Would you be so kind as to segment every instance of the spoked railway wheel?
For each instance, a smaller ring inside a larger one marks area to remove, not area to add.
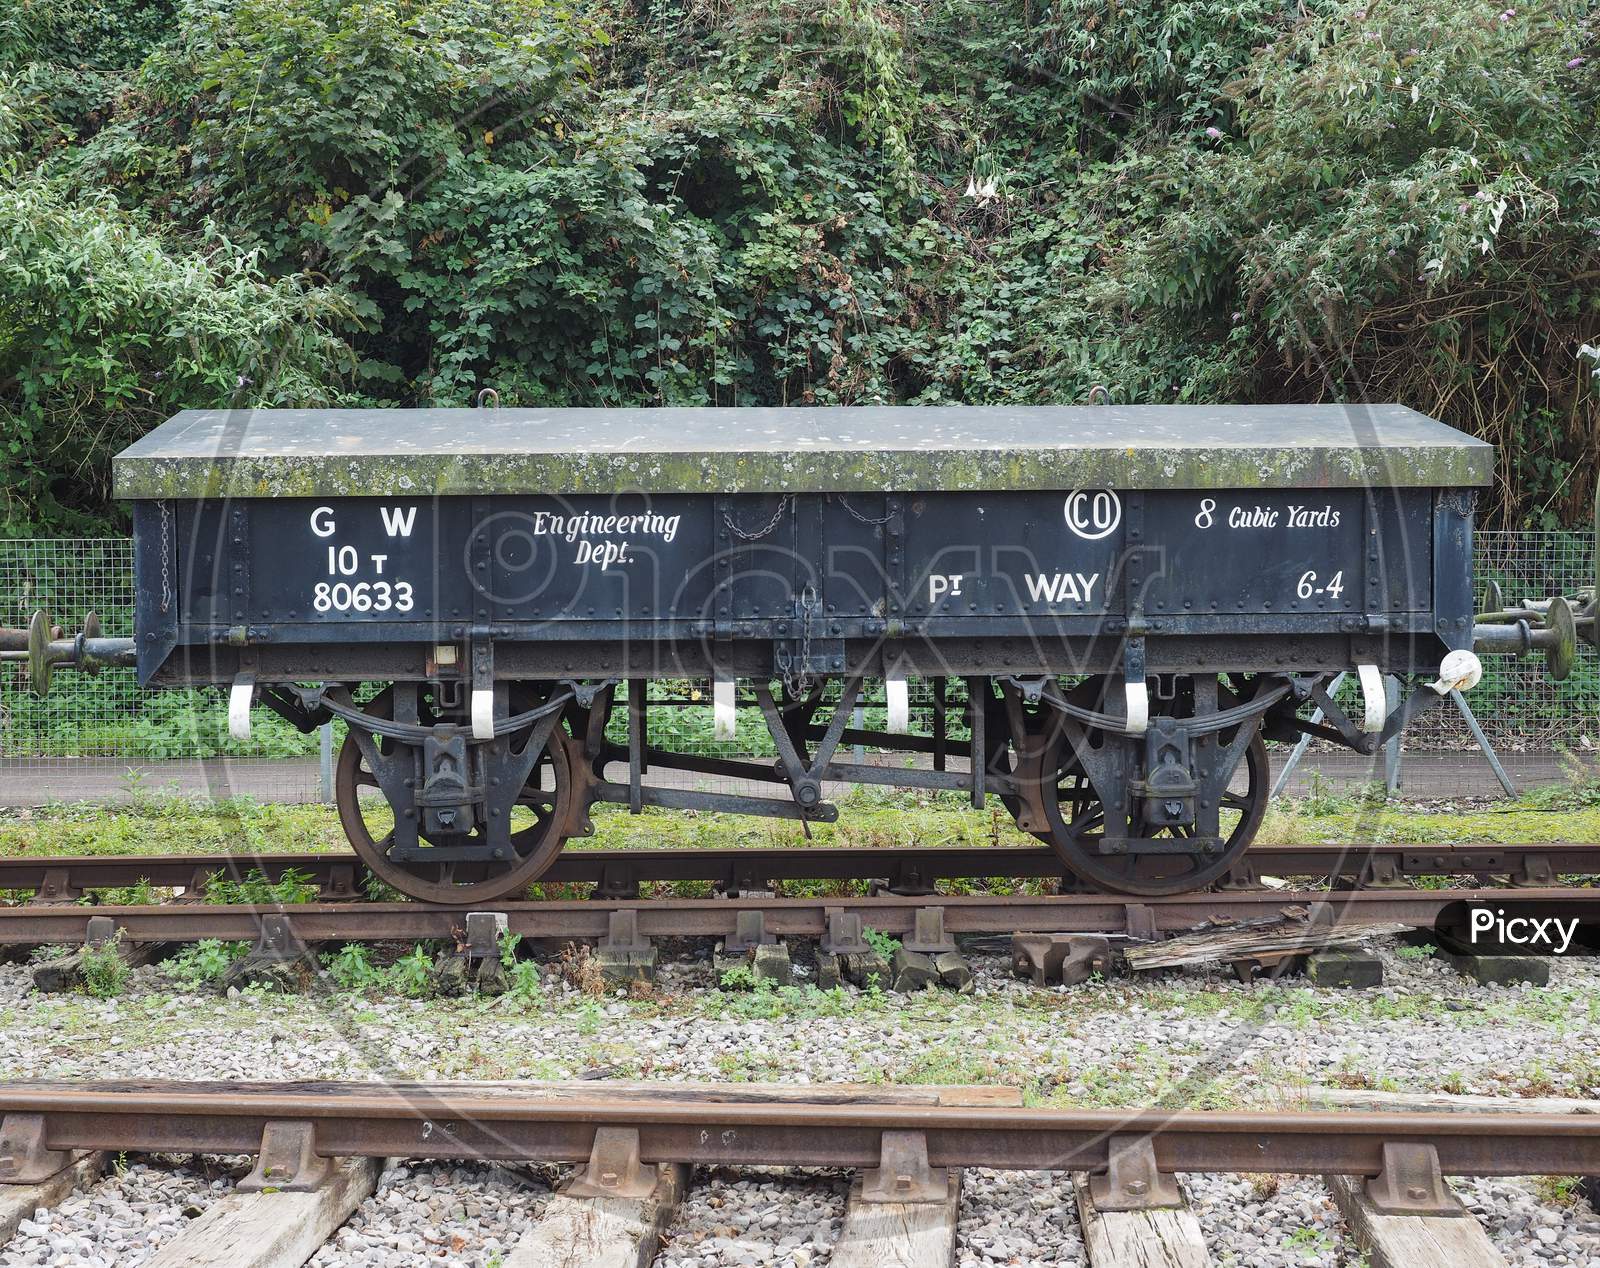
[[[1054,773],[1039,790],[1047,830],[1034,833],[1052,846],[1066,867],[1083,880],[1106,891],[1144,896],[1184,893],[1204,888],[1223,878],[1249,847],[1260,826],[1266,810],[1270,777],[1267,751],[1259,730],[1248,745],[1243,758],[1221,800],[1221,844],[1208,849],[1196,840],[1192,849],[1182,845],[1194,836],[1192,827],[1152,827],[1141,820],[1130,824],[1130,835],[1154,842],[1170,842],[1170,848],[1155,852],[1108,853],[1100,849],[1105,837],[1106,811],[1074,751],[1065,729],[1057,726],[1040,759],[1041,770]],[[1090,739],[1106,743],[1128,743],[1123,737],[1090,732]],[[1219,707],[1229,708],[1238,700],[1224,689],[1219,692]],[[1074,703],[1090,704],[1088,691],[1074,699]],[[1221,743],[1231,742],[1234,732],[1222,732]]]
[[[559,722],[517,797],[508,857],[501,859],[429,861],[393,858],[395,811],[386,800],[359,744],[347,735],[339,753],[335,771],[335,796],[342,827],[355,852],[379,879],[404,894],[423,901],[451,904],[483,902],[517,894],[546,871],[563,847],[573,788],[568,738]],[[426,846],[438,847],[441,853],[453,847],[482,845],[482,829],[469,833],[418,839]],[[392,693],[387,689],[363,708],[380,717],[392,717]],[[372,741],[386,757],[404,746],[398,741],[375,735]],[[424,698],[419,711],[424,725],[437,723]],[[527,743],[526,733],[512,742]]]

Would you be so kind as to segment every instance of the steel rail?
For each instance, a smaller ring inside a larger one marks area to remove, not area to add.
[[[732,891],[762,888],[778,880],[885,880],[897,888],[929,887],[945,879],[1061,877],[1064,867],[1049,848],[974,846],[872,849],[807,848],[659,850],[565,850],[541,878],[540,884],[594,883],[614,894],[646,882],[713,881]],[[369,871],[355,855],[343,853],[200,854],[196,855],[92,856],[29,856],[0,858],[0,890],[54,889],[59,897],[75,897],[88,889],[132,886],[142,881],[158,887],[193,887],[213,873],[237,880],[256,871],[274,882],[291,870],[307,876],[328,896],[361,894]],[[1396,877],[1431,875],[1600,875],[1600,844],[1556,843],[1457,845],[1369,844],[1341,845],[1254,846],[1244,860],[1255,874],[1300,877],[1360,877],[1380,866]]]
[[[736,932],[738,912],[761,911],[767,932],[779,936],[821,937],[831,911],[859,914],[864,925],[895,936],[913,932],[919,909],[939,907],[948,934],[1077,933],[1126,933],[1136,937],[1182,932],[1210,923],[1229,924],[1308,910],[1335,925],[1396,924],[1430,928],[1447,905],[1467,899],[1501,903],[1513,896],[1520,907],[1564,915],[1579,905],[1600,913],[1600,888],[1308,891],[1229,891],[1149,898],[1102,895],[1004,895],[671,899],[598,899],[494,904],[490,909],[505,914],[510,931],[532,939],[605,939],[613,912],[635,911],[638,933],[645,938],[724,937]],[[129,942],[247,941],[257,938],[264,916],[282,917],[304,942],[449,940],[463,938],[467,908],[419,903],[313,903],[293,905],[216,905],[180,901],[150,906],[28,904],[0,909],[0,944],[82,944],[91,919],[107,920]]]
[[[1386,1144],[1431,1145],[1444,1174],[1495,1176],[1538,1174],[1579,1175],[1600,1173],[1600,1115],[1519,1113],[1094,1110],[837,1101],[755,1101],[673,1089],[609,1096],[603,1085],[587,1084],[542,1094],[509,1086],[330,1084],[0,1084],[0,1135],[16,1138],[32,1125],[42,1149],[256,1153],[268,1124],[311,1124],[316,1155],[585,1161],[602,1126],[635,1129],[642,1162],[875,1167],[884,1155],[884,1132],[921,1132],[934,1167],[986,1166],[1009,1169],[1102,1170],[1117,1138],[1148,1137],[1160,1171],[1379,1174]]]

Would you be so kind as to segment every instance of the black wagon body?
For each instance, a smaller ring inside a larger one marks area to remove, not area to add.
[[[790,789],[754,813],[829,818],[820,790],[846,726],[817,720],[870,681],[935,680],[941,713],[932,736],[906,740],[934,764],[901,782],[1002,795],[1026,830],[1071,842],[1065,861],[1096,881],[1146,893],[1190,886],[1237,852],[1224,820],[1257,814],[1226,790],[1264,735],[1295,733],[1298,708],[1324,705],[1328,677],[1343,670],[1421,676],[1473,642],[1471,544],[1474,490],[1492,478],[1492,448],[1401,406],[639,410],[281,410],[181,413],[116,458],[116,492],[134,505],[138,675],[149,685],[229,684],[306,726],[334,715],[352,723],[358,769],[389,798],[398,827],[374,846],[407,874],[434,877],[426,896],[481,897],[515,803],[496,804],[489,768],[531,736],[536,769],[564,745],[571,804],[551,812],[556,840],[583,827],[580,802],[674,805],[695,794],[647,788],[643,773],[668,761],[635,737],[622,749],[601,734],[621,692],[642,716],[646,679],[692,678],[744,684],[766,712],[781,760],[763,776]],[[968,770],[949,769],[944,715],[948,682],[964,688]],[[384,684],[388,726],[360,739],[359,684]],[[1108,871],[1080,866],[1083,849],[1114,863]],[[626,783],[608,779],[609,761],[629,761]],[[1200,852],[1204,869],[1171,861]]]
[[[124,453],[116,462],[118,496],[134,499],[141,679],[157,683],[220,682],[248,664],[261,680],[300,680],[309,673],[422,676],[433,645],[486,631],[499,675],[639,676],[776,673],[806,655],[817,672],[1028,673],[1069,664],[1076,673],[1119,668],[1126,638],[1143,636],[1149,672],[1347,668],[1368,660],[1394,671],[1431,671],[1445,649],[1471,646],[1471,497],[1491,475],[1491,448],[1401,407],[1319,407],[638,411],[269,411],[181,414]]]

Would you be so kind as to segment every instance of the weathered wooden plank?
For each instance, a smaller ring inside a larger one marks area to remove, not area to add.
[[[54,1206],[76,1190],[93,1182],[103,1169],[106,1158],[105,1152],[95,1151],[81,1154],[54,1175],[38,1183],[0,1186],[0,1245],[12,1237],[21,1221],[32,1218],[37,1210]]]
[[[1009,1086],[995,1085],[991,1086],[948,1086],[931,1088],[937,1095],[937,1103],[944,1106],[991,1107],[1013,1107],[1022,1105],[1021,1089]]]
[[[1336,1088],[1308,1088],[1299,1090],[1295,1101],[1309,1108],[1325,1106],[1354,1110],[1386,1111],[1493,1112],[1536,1114],[1600,1114],[1600,1100],[1557,1097],[1500,1097],[1479,1095],[1391,1092]]]
[[[1237,960],[1260,956],[1354,945],[1376,936],[1401,932],[1410,926],[1391,923],[1309,925],[1303,920],[1246,926],[1207,929],[1149,944],[1128,947],[1123,955],[1130,969],[1143,970]]]
[[[655,1191],[644,1199],[612,1197],[574,1197],[561,1192],[552,1197],[533,1226],[522,1237],[504,1262],[504,1268],[648,1268],[657,1253],[661,1236],[689,1184],[689,1168],[680,1164],[660,1166]]]
[[[1386,1214],[1375,1209],[1366,1194],[1363,1178],[1331,1175],[1324,1180],[1354,1239],[1368,1258],[1371,1268],[1505,1268],[1506,1262],[1479,1223],[1464,1210],[1460,1216],[1406,1216]]]
[[[1208,1268],[1211,1261],[1197,1217],[1188,1208],[1133,1212],[1104,1212],[1095,1207],[1086,1173],[1075,1173],[1073,1177],[1084,1244],[1092,1268]]]
[[[477,1098],[573,1100],[638,1099],[654,1103],[708,1100],[726,1104],[781,1103],[851,1105],[1017,1104],[1017,1089],[967,1085],[759,1084],[668,1083],[641,1081],[582,1080],[567,1082],[509,1081],[443,1081],[401,1082],[380,1085],[385,1094],[426,1102],[429,1097],[468,1093]],[[347,1082],[311,1081],[255,1082],[111,1080],[94,1082],[96,1091],[144,1093],[224,1094],[233,1097],[256,1094],[347,1095],[360,1087]],[[83,1089],[78,1081],[29,1081],[7,1082],[6,1089]]]
[[[148,1268],[300,1268],[375,1189],[381,1166],[381,1159],[351,1158],[337,1161],[326,1183],[313,1192],[285,1192],[235,1193],[217,1202],[146,1262]]]
[[[960,1172],[950,1171],[947,1199],[937,1203],[877,1203],[861,1201],[862,1182],[859,1176],[853,1184],[847,1204],[843,1229],[830,1261],[834,1268],[949,1268],[954,1261],[959,1210]]]

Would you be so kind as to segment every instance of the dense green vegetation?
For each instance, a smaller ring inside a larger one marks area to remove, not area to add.
[[[107,456],[181,405],[466,402],[488,385],[508,404],[1076,401],[1097,381],[1125,401],[1400,399],[1503,444],[1500,521],[1548,526],[1578,521],[1593,485],[1598,396],[1580,346],[1600,336],[1600,51],[1584,4],[1411,0],[1371,7],[1328,0],[1171,0],[1121,7],[1076,0],[25,0],[0,15],[0,533],[77,532],[108,523]]]

